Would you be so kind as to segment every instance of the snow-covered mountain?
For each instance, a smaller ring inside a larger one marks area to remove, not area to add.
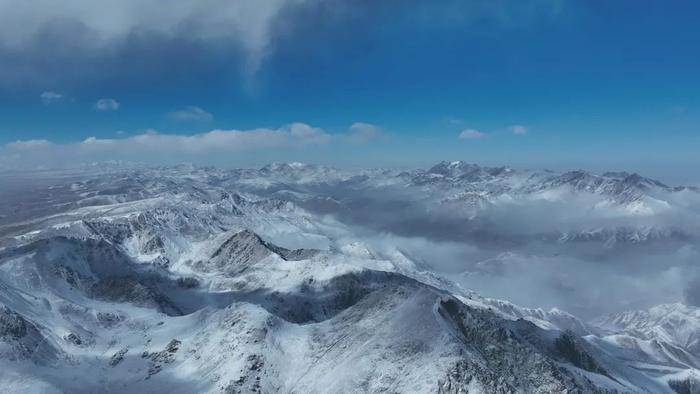
[[[517,170],[507,167],[485,167],[460,161],[439,163],[426,170],[399,171],[387,169],[363,170],[340,170],[321,166],[298,163],[280,163],[268,165],[258,170],[250,170],[239,172],[240,178],[252,177],[257,180],[268,180],[267,185],[288,185],[302,184],[311,185],[349,183],[362,184],[369,186],[388,185],[415,186],[452,190],[467,189],[483,191],[495,196],[506,194],[514,195],[551,193],[563,189],[600,195],[619,205],[656,197],[688,191],[697,192],[697,188],[681,186],[671,187],[659,181],[643,177],[636,173],[618,172],[608,172],[601,175],[596,175],[582,170],[558,173],[546,170],[541,171]]]
[[[700,324],[700,308],[677,303],[659,305],[646,310],[622,312],[601,317],[593,321],[596,326],[607,331],[625,333],[648,340],[656,340],[669,343],[688,350],[694,354],[700,354],[700,332],[698,328]]]
[[[664,197],[670,206],[692,210],[692,189],[670,188],[653,181],[629,181],[630,175],[572,176],[481,167],[458,162],[442,163],[426,171],[369,170],[347,171],[295,163],[270,165],[258,170],[226,170],[188,166],[164,168],[93,168],[74,173],[50,174],[24,191],[35,204],[27,205],[25,200],[8,200],[0,218],[0,386],[6,392],[217,392],[234,393],[437,392],[441,393],[574,392],[697,392],[700,381],[697,309],[683,305],[660,306],[645,312],[617,314],[588,323],[560,309],[525,308],[461,288],[409,248],[388,242],[378,246],[339,216],[310,208],[323,202],[337,209],[361,209],[354,199],[367,194],[390,194],[424,206],[429,213],[453,199],[456,190],[483,194],[479,214],[495,214],[492,207],[507,200],[538,201],[563,188],[575,196],[586,192],[622,209]]]
[[[228,186],[278,199],[292,201],[310,209],[337,211],[363,203],[369,198],[396,198],[437,214],[457,215],[471,221],[472,232],[494,232],[489,226],[498,226],[493,220],[514,210],[530,212],[534,215],[544,212],[571,210],[574,214],[559,215],[560,222],[556,228],[543,228],[513,229],[528,234],[515,234],[541,238],[549,238],[563,242],[596,242],[610,247],[619,244],[649,242],[660,240],[698,238],[700,230],[692,218],[697,219],[700,211],[700,193],[696,187],[672,186],[633,173],[610,172],[599,175],[580,170],[562,173],[547,171],[518,170],[507,167],[484,167],[459,161],[439,163],[426,170],[401,171],[389,169],[357,170],[342,170],[298,163],[268,165],[259,170],[237,170],[222,176],[222,183]]]

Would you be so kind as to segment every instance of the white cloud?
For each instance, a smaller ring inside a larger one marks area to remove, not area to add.
[[[120,107],[120,103],[114,99],[110,98],[102,98],[104,99],[100,99],[95,103],[94,108],[99,111],[115,111],[119,109]]]
[[[522,135],[527,134],[527,133],[529,129],[527,126],[521,125],[513,125],[509,127],[509,130],[514,134],[518,135]]]
[[[233,152],[248,151],[288,146],[302,146],[326,142],[327,135],[322,131],[303,124],[296,124],[277,129],[257,129],[244,131],[238,130],[214,130],[204,133],[188,135],[163,134],[152,131],[122,139],[112,139],[89,137],[77,145],[82,152],[93,152],[97,151],[116,152],[128,151],[133,152],[148,152],[170,154],[201,154],[221,152]]]
[[[187,161],[223,165],[238,163],[242,165],[258,160],[273,161],[278,160],[301,161],[310,160],[314,155],[342,151],[356,144],[369,143],[391,136],[379,127],[366,123],[354,123],[346,131],[329,133],[325,130],[303,123],[294,123],[276,128],[258,128],[245,130],[229,129],[216,129],[206,132],[187,135],[146,130],[135,133],[112,133],[112,137],[92,136],[74,143],[59,143],[46,140],[34,140],[16,141],[0,146],[0,167],[16,169],[43,168],[63,168],[87,163],[114,160],[132,161],[156,164],[172,164]]]
[[[458,138],[461,139],[479,139],[485,137],[485,134],[478,130],[474,129],[465,129],[460,133]]]
[[[378,126],[372,124],[361,122],[357,122],[352,125],[347,133],[340,134],[340,137],[354,144],[360,144],[379,139],[387,139],[391,137],[389,133],[388,133]]]
[[[200,107],[196,106],[189,106],[182,109],[169,113],[169,117],[174,120],[186,122],[191,121],[208,122],[213,120],[213,115]]]
[[[12,150],[20,151],[25,150],[33,150],[45,148],[49,147],[52,145],[49,140],[41,139],[36,139],[34,140],[17,141],[6,144],[6,147]]]
[[[340,133],[329,133],[322,129],[303,123],[293,123],[279,128],[259,128],[247,130],[229,130],[217,129],[202,133],[187,135],[161,133],[154,130],[148,130],[136,135],[118,134],[114,138],[90,137],[80,142],[64,144],[41,140],[16,141],[0,147],[0,156],[9,164],[10,158],[14,157],[14,164],[19,167],[42,164],[53,165],[65,165],[71,163],[124,159],[148,162],[179,162],[185,158],[204,161],[216,158],[232,157],[237,154],[268,151],[288,153],[308,147],[315,147],[334,144],[353,144],[366,143],[388,135],[376,126],[365,123],[355,123],[347,131]]]
[[[64,95],[61,94],[53,91],[46,91],[42,93],[41,92],[40,98],[44,105],[48,105],[59,102],[60,101],[64,99]]]

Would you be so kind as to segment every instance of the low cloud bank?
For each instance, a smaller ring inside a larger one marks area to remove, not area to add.
[[[560,308],[585,318],[672,302],[683,302],[700,306],[700,252],[697,241],[700,237],[700,198],[697,194],[679,195],[671,209],[661,204],[651,212],[633,212],[623,206],[607,203],[603,197],[585,193],[573,193],[555,201],[533,197],[522,197],[497,202],[474,212],[461,212],[453,206],[438,208],[425,199],[425,194],[414,188],[394,188],[363,190],[337,187],[317,192],[330,195],[337,204],[321,204],[319,199],[302,204],[306,209],[334,216],[340,221],[354,226],[353,234],[388,258],[396,248],[427,270],[433,270],[485,296],[509,300],[526,307]],[[623,239],[625,231],[643,237],[636,241]],[[622,233],[617,243],[607,242],[618,231]],[[574,238],[562,240],[564,234],[572,234]]]
[[[26,168],[68,166],[86,162],[112,160],[132,160],[148,162],[163,162],[170,158],[182,163],[183,159],[206,158],[207,156],[280,150],[297,150],[309,147],[336,144],[363,144],[388,138],[389,134],[378,127],[367,123],[354,123],[346,132],[334,133],[303,123],[293,123],[279,128],[259,128],[247,130],[232,130],[217,129],[202,133],[190,135],[168,134],[150,130],[137,135],[121,138],[106,138],[90,137],[78,143],[59,144],[46,140],[23,140],[11,142],[0,147],[0,167],[11,168]]]

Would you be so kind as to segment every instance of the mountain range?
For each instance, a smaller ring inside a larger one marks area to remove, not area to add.
[[[332,393],[341,392],[534,393],[570,392],[623,393],[700,393],[700,309],[683,300],[618,310],[592,318],[580,318],[560,307],[525,306],[481,294],[458,280],[465,277],[496,278],[526,256],[555,259],[586,256],[601,265],[646,248],[696,255],[700,193],[695,187],[671,186],[636,174],[534,171],[444,161],[426,170],[369,169],[343,170],[298,163],[271,164],[260,169],[224,169],[189,166],[163,167],[94,166],[72,171],[2,174],[5,184],[22,185],[1,194],[5,202],[0,209],[0,385],[5,392]],[[459,260],[448,270],[431,258],[454,245],[499,253],[477,261]]]

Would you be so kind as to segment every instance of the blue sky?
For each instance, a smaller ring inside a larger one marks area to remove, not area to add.
[[[128,143],[116,143],[96,156],[169,162],[184,160],[221,165],[257,165],[266,161],[300,160],[345,166],[381,165],[418,166],[444,159],[533,167],[612,169],[632,169],[659,176],[684,172],[683,177],[693,177],[689,167],[700,165],[700,77],[700,29],[695,18],[700,12],[699,2],[537,0],[533,1],[353,1],[347,0],[183,1],[180,9],[163,11],[161,0],[107,0],[98,8],[86,0],[70,0],[60,4],[46,0],[28,0],[20,11],[12,0],[0,0],[0,140],[5,158],[26,159],[37,149],[49,149],[56,164],[76,157],[71,149],[87,140],[127,140],[145,135],[178,136],[205,135],[212,130],[248,132],[260,128],[286,133],[296,121],[319,131],[322,138],[281,135],[274,145],[235,141],[228,147],[148,155],[134,151]],[[45,140],[49,143],[18,144],[29,140]],[[358,135],[357,122],[367,125]]]

